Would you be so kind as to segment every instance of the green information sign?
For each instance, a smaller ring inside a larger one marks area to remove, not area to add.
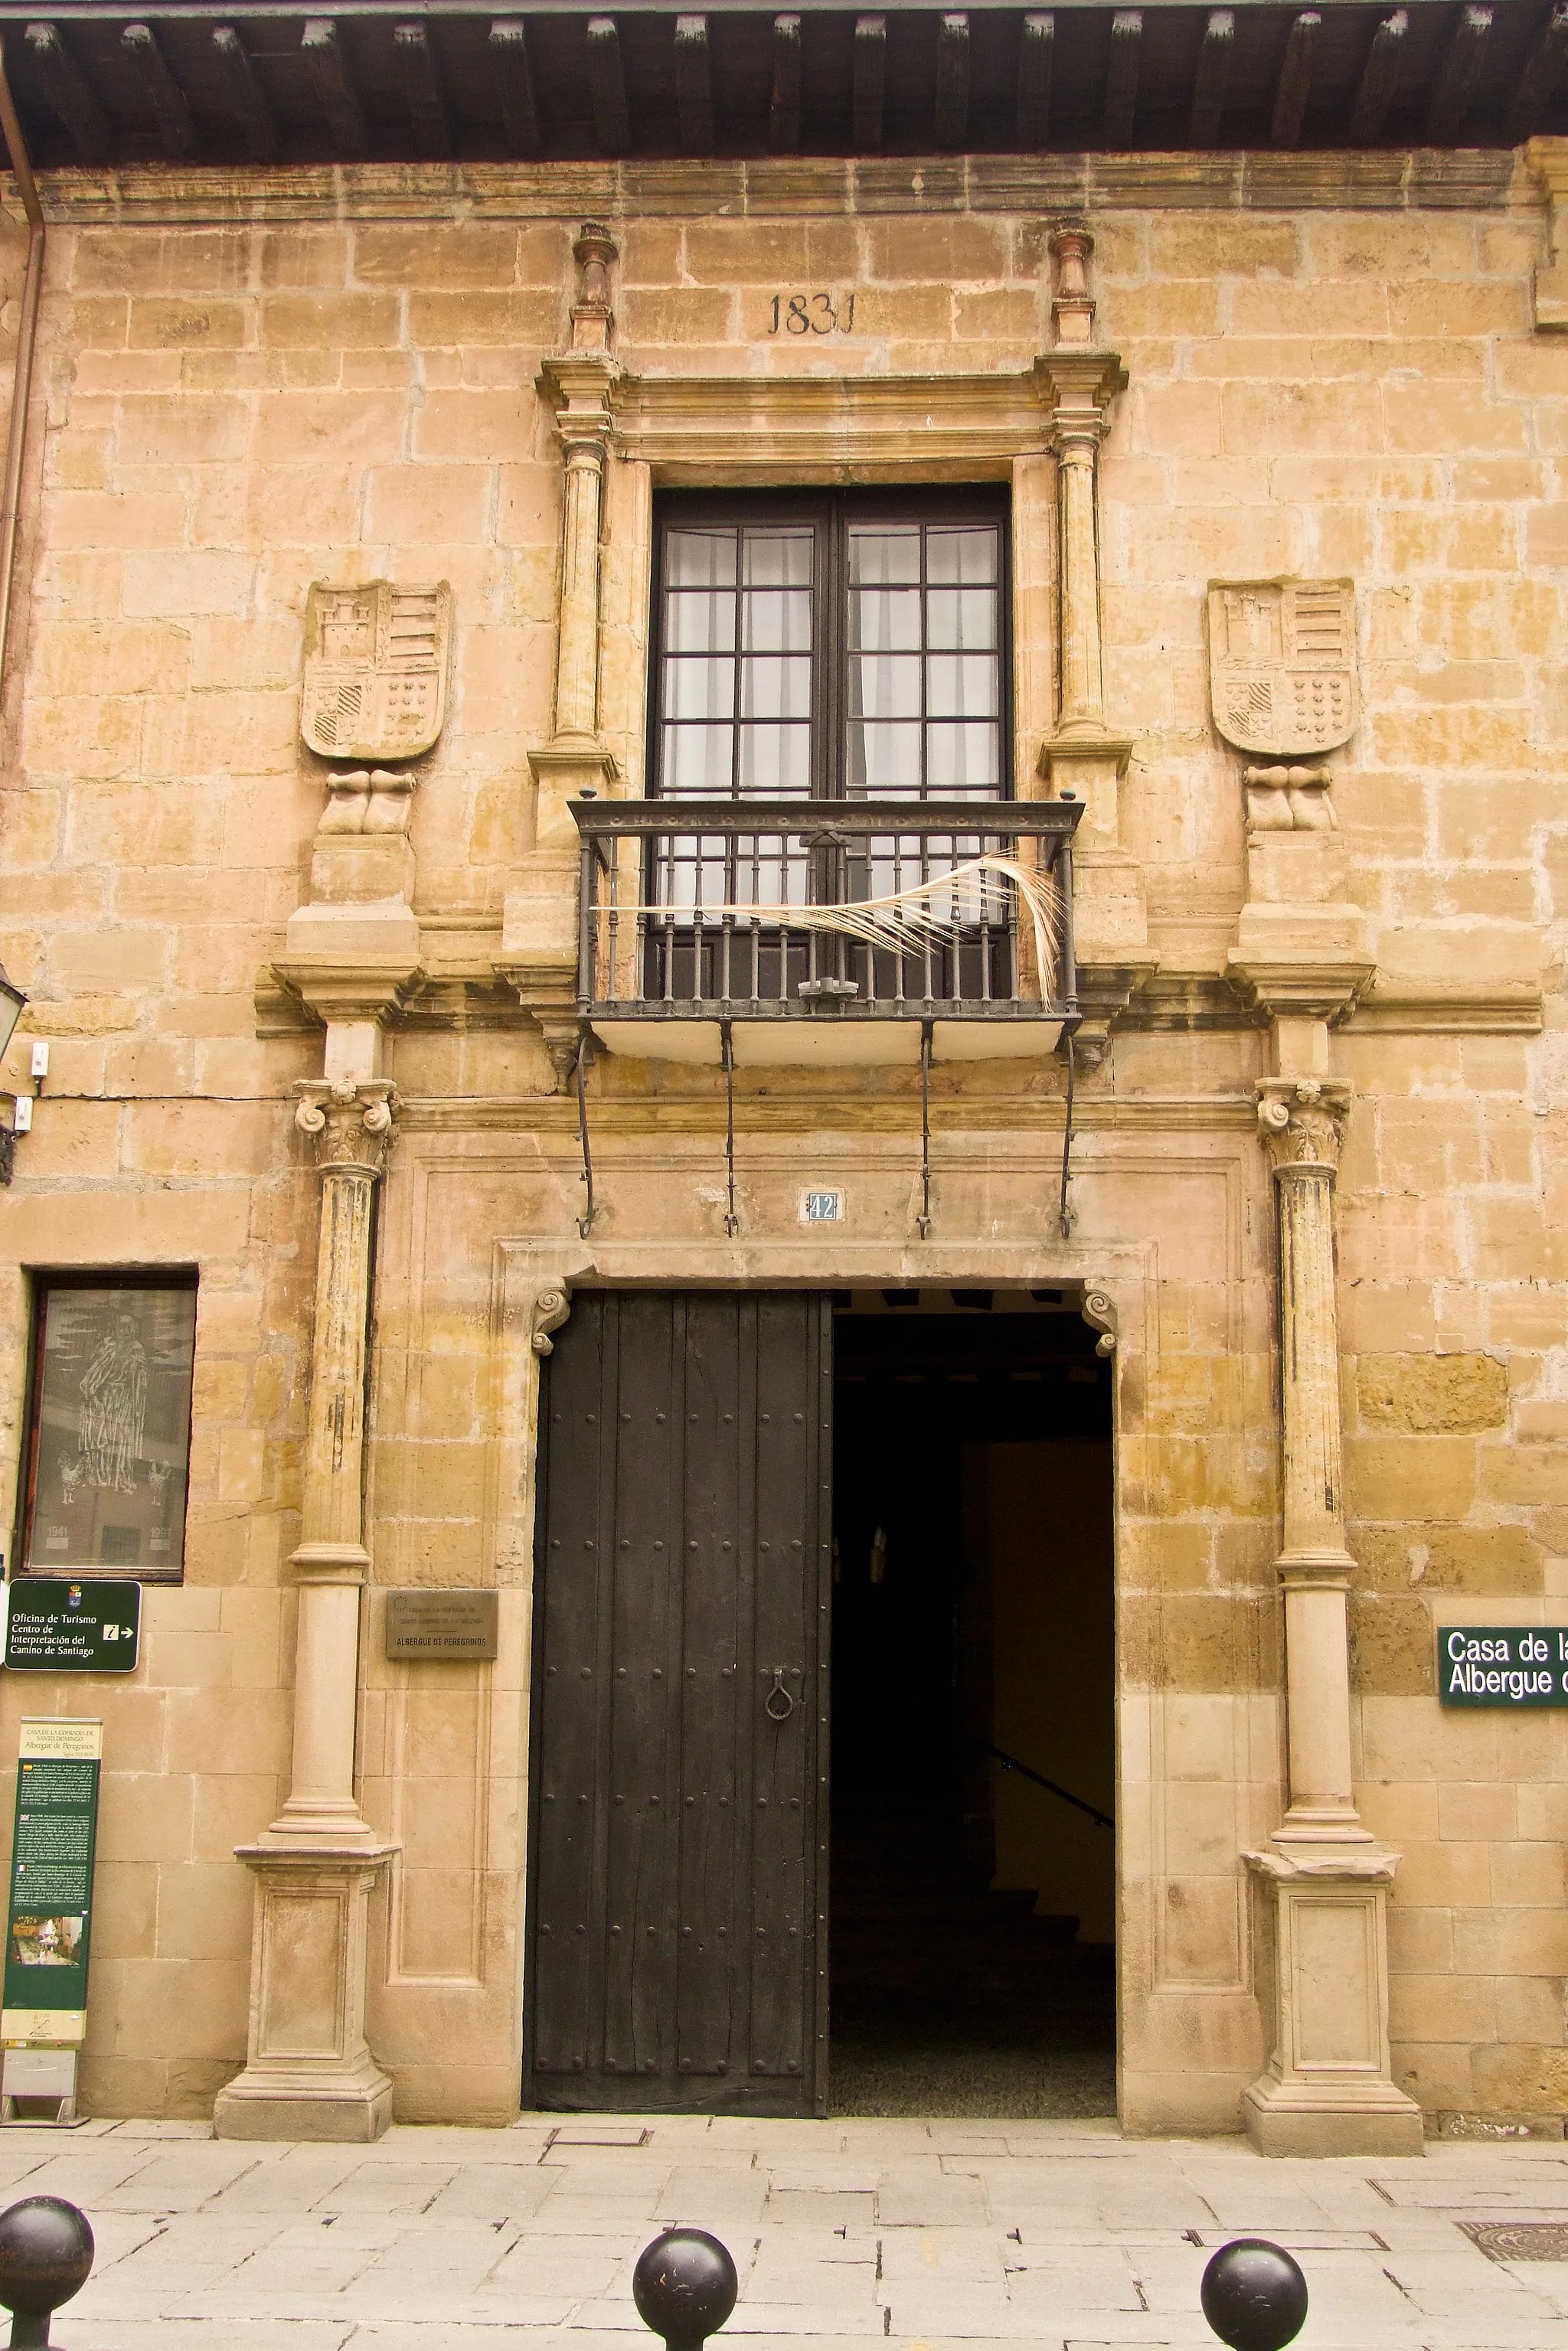
[[[1464,1626],[1437,1629],[1438,1688],[1442,1704],[1457,1707],[1568,1707],[1568,1628]]]
[[[139,1583],[115,1580],[68,1581],[58,1577],[18,1577],[6,1585],[7,1605],[4,1663],[10,1669],[56,1672],[119,1673],[133,1671],[138,1660],[141,1588]]]
[[[79,2045],[84,2036],[102,1727],[99,1721],[54,1719],[22,1722],[0,2036],[7,2045]]]

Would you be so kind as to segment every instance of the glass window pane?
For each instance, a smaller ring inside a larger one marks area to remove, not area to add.
[[[927,540],[927,576],[932,585],[955,585],[972,586],[996,584],[998,575],[998,533],[995,526],[977,528],[935,528],[929,531]]]
[[[671,530],[665,538],[665,586],[672,588],[732,588],[736,585],[737,533],[734,528]]]
[[[692,658],[672,659],[665,664],[665,718],[679,719],[727,717],[733,715],[736,664],[733,659],[716,657],[706,659]]]
[[[927,599],[927,644],[935,649],[991,650],[997,646],[998,595],[992,589],[932,589]]]
[[[812,642],[812,600],[809,591],[760,590],[747,592],[743,598],[743,645],[746,650],[810,653]]]
[[[950,791],[978,790],[996,792],[999,778],[999,731],[994,724],[937,724],[927,726],[927,790],[935,797]]]
[[[809,527],[784,531],[764,532],[753,529],[747,531],[745,541],[744,580],[747,587],[810,588],[813,533]]]
[[[808,658],[778,659],[767,656],[750,656],[741,663],[741,716],[745,718],[779,718],[807,720],[810,717],[811,665]]]
[[[933,654],[927,661],[927,715],[933,717],[994,717],[998,712],[998,664],[994,654]]]
[[[26,1569],[57,1572],[104,1569],[138,1577],[178,1574],[183,1568],[196,1296],[193,1288],[57,1287],[43,1291],[37,1418],[36,1479],[25,1557]]]
[[[866,590],[852,593],[850,600],[851,646],[857,650],[874,651],[918,648],[921,643],[921,600],[918,589],[903,590]]]
[[[740,737],[739,778],[741,793],[758,796],[788,795],[807,796],[810,789],[810,733],[806,726],[743,726]]]
[[[852,528],[849,537],[850,579],[856,587],[897,583],[918,583],[920,577],[920,529],[917,524],[890,528],[859,526]]]
[[[852,723],[849,731],[849,790],[873,797],[884,793],[919,794],[921,779],[920,753],[921,728],[918,724]]]
[[[730,795],[732,787],[732,728],[728,726],[682,726],[664,728],[664,764],[662,788],[669,792]]]
[[[919,655],[882,655],[852,658],[849,666],[850,713],[852,718],[918,717],[921,714],[921,661]]]
[[[677,653],[732,652],[735,628],[735,595],[730,591],[670,593],[665,603],[665,638],[667,650]]]

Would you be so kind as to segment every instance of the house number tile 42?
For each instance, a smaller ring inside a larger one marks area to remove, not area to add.
[[[770,299],[768,335],[823,336],[837,332],[849,335],[853,329],[856,294],[852,290],[846,293],[808,292],[775,294]]]

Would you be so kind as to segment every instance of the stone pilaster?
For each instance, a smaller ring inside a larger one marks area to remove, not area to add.
[[[575,1051],[578,841],[566,804],[576,795],[613,792],[622,781],[618,762],[600,737],[601,563],[605,478],[614,431],[613,394],[621,371],[613,354],[614,324],[608,276],[617,250],[606,228],[586,222],[573,249],[579,273],[577,298],[571,308],[572,349],[544,362],[537,383],[541,398],[553,412],[563,456],[563,493],[553,729],[549,739],[528,753],[535,791],[530,846],[523,856],[517,883],[505,898],[500,969],[540,1023],[560,1075]]]
[[[1334,1184],[1349,1090],[1320,1077],[1284,1075],[1266,1080],[1260,1091],[1260,1127],[1271,1157],[1278,1211],[1282,1544],[1278,1561],[1285,1618],[1288,1811],[1267,1852],[1244,1856],[1273,1903],[1276,2044],[1268,2070],[1246,2093],[1244,2115],[1252,2139],[1267,2154],[1331,2154],[1420,2152],[1421,2110],[1391,2083],[1387,2012],[1386,1906],[1398,1855],[1381,1848],[1358,1818],[1353,1791],[1347,1589],[1354,1563],[1345,1546],[1334,1241]]]
[[[322,1184],[301,1541],[292,1559],[298,1582],[291,1784],[282,1813],[254,1844],[235,1849],[256,1875],[248,2057],[245,2072],[220,2095],[214,2119],[220,2137],[372,2140],[391,2121],[392,2085],[372,2061],[363,2031],[369,1894],[395,1847],[378,1839],[360,1811],[354,1790],[361,1596],[370,1561],[364,1544],[362,1472],[374,1201],[392,1126],[392,1087],[387,1079],[301,1081],[296,1123],[315,1141]]]

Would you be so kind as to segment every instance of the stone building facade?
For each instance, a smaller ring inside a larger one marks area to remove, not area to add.
[[[83,2099],[97,2114],[208,2116],[232,2132],[369,2133],[400,2117],[502,2123],[517,2109],[525,2037],[536,1421],[549,1347],[587,1290],[1051,1291],[1088,1311],[1114,1372],[1119,2112],[1133,2131],[1250,2129],[1266,2147],[1409,2149],[1446,2116],[1559,2132],[1568,2104],[1568,1717],[1439,1704],[1437,1625],[1568,1625],[1568,1395],[1562,1027],[1568,301],[1552,237],[1565,141],[1525,149],[1318,155],[71,169],[42,175],[47,235],[5,704],[3,955],[29,998],[5,1081],[37,1099],[1,1206],[5,1455],[25,1502],[30,1336],[41,1276],[175,1268],[198,1279],[184,1576],[145,1583],[142,1661],[129,1681],[5,1676],[3,1740],[26,1713],[102,1714],[106,1757]],[[1010,515],[1010,788],[1077,809],[1070,1217],[1060,1217],[1068,1058],[931,1058],[929,1202],[922,1205],[919,1051],[734,1067],[734,1196],[727,1190],[725,1071],[624,1045],[583,1070],[595,1197],[586,1233],[578,1083],[578,803],[637,801],[648,789],[656,503],[671,488],[999,485]],[[312,593],[387,581],[442,607],[439,730],[426,750],[309,748],[308,659],[329,642]],[[1218,638],[1232,608],[1268,635],[1294,582],[1327,584],[1344,639],[1331,748],[1238,747]],[[420,1664],[385,1656],[386,1592],[444,1586],[499,1595],[494,1662]],[[828,295],[832,332],[790,336],[789,300]],[[801,1184],[839,1189],[837,1221],[802,1223]],[[25,256],[14,209],[3,254],[14,306]]]

